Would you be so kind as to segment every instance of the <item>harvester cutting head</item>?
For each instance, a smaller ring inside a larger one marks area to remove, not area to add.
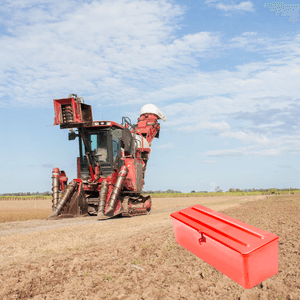
[[[59,171],[57,167],[53,171],[53,213],[47,218],[54,218],[84,215],[98,215],[98,219],[106,219],[119,214],[130,216],[149,213],[151,207],[151,196],[142,196],[141,192],[143,187],[146,167],[151,151],[151,143],[154,137],[158,138],[160,130],[159,119],[167,120],[162,112],[153,104],[148,104],[142,107],[137,124],[132,125],[129,118],[123,117],[124,123],[120,124],[110,121],[93,121],[91,106],[84,103],[83,99],[72,93],[68,98],[54,100],[54,106],[55,114],[54,125],[60,125],[60,128],[70,128],[69,140],[79,139],[79,156],[77,160],[77,177],[68,186],[65,171]]]

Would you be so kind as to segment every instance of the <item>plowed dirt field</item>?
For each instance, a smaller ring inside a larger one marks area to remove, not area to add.
[[[239,299],[244,300],[267,299],[273,300],[277,299],[300,300],[300,243],[299,239],[300,217],[300,196],[296,195],[283,196],[231,197],[153,199],[153,209],[150,215],[131,218],[120,218],[104,221],[98,221],[91,217],[55,221],[35,220],[0,224],[0,299],[107,299],[116,300],[187,299],[191,300],[202,299]],[[279,273],[248,291],[176,243],[171,220],[170,213],[198,203],[204,205],[279,236]]]

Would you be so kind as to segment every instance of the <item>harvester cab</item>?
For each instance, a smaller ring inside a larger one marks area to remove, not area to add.
[[[70,128],[69,140],[79,139],[79,157],[77,157],[77,178],[68,184],[65,172],[54,167],[52,175],[53,185],[52,213],[47,218],[52,219],[90,215],[97,215],[99,219],[106,219],[117,215],[130,216],[146,214],[151,210],[151,196],[141,194],[144,182],[146,167],[151,150],[151,143],[153,139],[159,137],[160,128],[159,119],[167,120],[162,112],[153,104],[146,104],[141,110],[137,125],[132,125],[129,118],[123,116],[122,125],[111,121],[93,121],[91,106],[84,103],[84,99],[72,93],[68,98],[54,99],[54,108],[55,112],[54,125],[60,125],[61,129]]]

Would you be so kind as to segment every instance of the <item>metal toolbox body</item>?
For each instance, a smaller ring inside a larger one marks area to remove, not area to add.
[[[230,217],[212,210],[201,205],[196,205],[171,214],[173,224],[177,243],[196,255],[245,288],[249,289],[270,277],[278,273],[278,247],[279,237],[276,235],[252,226]]]

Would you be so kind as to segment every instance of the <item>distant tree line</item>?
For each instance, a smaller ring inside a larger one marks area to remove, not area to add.
[[[232,193],[237,192],[237,193],[240,192],[265,192],[269,194],[276,193],[282,191],[289,191],[294,190],[298,190],[300,189],[292,188],[288,188],[278,189],[274,188],[262,189],[264,188],[256,189],[255,188],[249,189],[245,189],[247,188],[241,189],[235,188],[231,188],[227,191]],[[154,190],[156,191],[148,190],[142,191],[143,194],[154,194],[173,193],[182,193],[181,191],[171,190],[173,189],[169,189],[165,191],[159,190]],[[214,192],[221,193],[224,191],[218,186],[217,185],[214,189]],[[193,190],[189,193],[208,193],[208,191],[199,191]]]
[[[245,189],[231,188],[227,191],[230,192],[256,192],[254,191],[262,192],[275,193],[279,191],[283,191],[300,190],[296,188],[288,188],[278,189],[274,188],[264,189],[254,189],[256,188],[249,189]],[[0,194],[2,196],[48,196],[52,195],[52,192],[48,191],[44,192],[26,192],[10,193],[6,193]],[[183,193],[180,191],[173,190],[171,189],[165,190],[167,191],[157,190],[154,191],[150,190],[142,191],[143,194],[152,194],[173,193]],[[222,190],[219,186],[215,187],[214,192],[223,192],[223,190]],[[208,193],[208,191],[200,191],[192,190],[191,193]]]
[[[165,193],[182,193],[181,191],[171,190],[173,189],[169,189],[165,191],[163,191],[159,190],[155,191],[150,190],[142,191],[142,193],[149,194],[155,194],[160,193],[158,194]]]
[[[227,191],[230,192],[256,192],[254,191],[262,192],[277,193],[275,192],[282,191],[297,190],[299,189],[293,188],[286,188],[280,189],[274,188],[262,189],[264,188],[258,189],[253,188],[251,189],[245,189],[231,188]]]

